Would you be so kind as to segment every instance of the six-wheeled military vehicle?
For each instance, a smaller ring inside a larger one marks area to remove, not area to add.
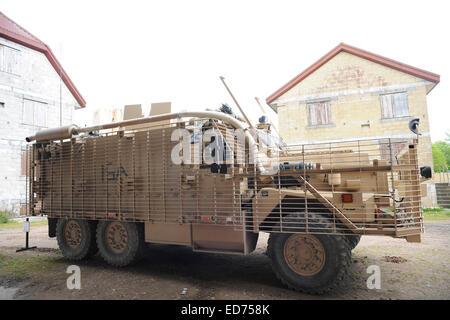
[[[84,259],[98,252],[111,265],[122,267],[134,262],[141,256],[146,243],[172,244],[189,246],[195,251],[229,254],[247,255],[254,251],[260,232],[269,233],[267,252],[276,275],[288,287],[305,292],[320,294],[335,287],[347,272],[351,259],[351,251],[363,235],[379,235],[418,241],[423,230],[421,204],[421,182],[428,178],[428,168],[419,168],[417,155],[418,139],[395,139],[361,140],[292,145],[286,146],[270,133],[270,125],[262,123],[255,129],[225,113],[204,111],[165,114],[83,128],[74,125],[41,131],[27,139],[29,164],[27,190],[30,215],[48,215],[49,237],[56,237],[63,255],[70,260]]]

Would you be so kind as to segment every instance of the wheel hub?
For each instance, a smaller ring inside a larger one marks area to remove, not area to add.
[[[64,232],[65,241],[69,247],[74,248],[78,247],[81,243],[82,239],[82,231],[81,227],[77,221],[73,220],[69,220],[66,224]]]
[[[313,235],[299,234],[293,234],[286,240],[284,248],[284,257],[289,267],[295,272],[303,276],[311,276],[316,274],[321,271],[325,263],[325,251],[323,246],[319,240]]]
[[[123,252],[127,248],[128,244],[128,233],[123,223],[119,222],[113,222],[108,225],[106,232],[106,243],[109,248],[115,253],[119,254]]]

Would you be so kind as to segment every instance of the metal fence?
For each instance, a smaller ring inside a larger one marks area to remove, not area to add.
[[[437,177],[435,178],[435,182],[440,183],[450,183],[450,170],[447,165],[448,164],[435,164],[434,167],[435,171],[434,173]]]

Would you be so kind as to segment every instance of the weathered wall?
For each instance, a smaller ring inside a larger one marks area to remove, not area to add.
[[[420,165],[426,165],[433,166],[426,96],[432,83],[410,75],[350,54],[345,52],[341,52],[328,62],[279,98],[274,103],[278,111],[280,134],[287,143],[292,144],[312,142],[370,138],[378,139],[414,136],[408,128],[409,121],[413,118],[420,118],[420,131],[422,135],[420,140],[419,157]],[[380,94],[394,93],[397,92],[407,92],[408,97],[409,117],[382,119],[381,110]],[[307,103],[330,100],[331,112],[331,123],[326,125],[312,127],[308,127],[306,107]],[[434,201],[430,198],[424,198],[424,205],[432,206]]]
[[[0,71],[0,210],[7,210],[15,214],[19,213],[20,203],[25,200],[25,177],[22,173],[21,166],[21,159],[22,151],[26,145],[24,138],[44,128],[31,124],[24,123],[24,100],[34,100],[39,106],[46,109],[46,127],[56,127],[60,125],[60,77],[43,54],[0,37],[0,44],[17,50],[17,66],[14,73]],[[74,107],[78,108],[79,106],[63,82],[62,85],[61,103],[62,107],[62,125],[70,124],[72,120],[72,114]]]

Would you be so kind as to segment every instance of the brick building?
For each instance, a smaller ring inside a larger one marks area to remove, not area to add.
[[[85,107],[86,103],[48,46],[43,42],[0,12],[0,210],[6,210],[15,214],[19,213],[21,204],[25,197],[25,162],[24,151],[26,144],[24,138],[44,128],[56,127],[72,123],[72,113],[74,109]]]
[[[291,144],[369,139],[406,138],[415,136],[408,128],[409,121],[413,118],[419,118],[421,135],[419,154],[419,164],[433,166],[431,148],[430,127],[427,109],[427,95],[439,82],[441,76],[341,43],[319,60],[268,97],[266,101],[278,115],[280,135],[286,143]],[[425,206],[435,206],[433,186],[431,183],[428,187],[429,196],[423,199]]]

